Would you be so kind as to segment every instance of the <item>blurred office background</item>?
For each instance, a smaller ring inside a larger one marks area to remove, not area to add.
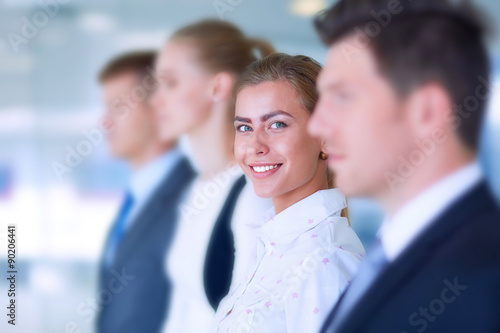
[[[282,52],[307,54],[323,63],[327,52],[317,37],[312,24],[312,15],[334,1],[314,0],[99,0],[0,0],[0,277],[0,331],[33,333],[92,332],[95,309],[97,265],[107,231],[114,218],[129,171],[125,165],[109,157],[105,142],[95,141],[87,156],[83,156],[80,163],[58,177],[53,168],[55,161],[66,165],[66,156],[87,138],[84,133],[96,129],[102,113],[100,90],[96,77],[99,70],[110,58],[124,51],[141,48],[159,48],[171,32],[183,25],[205,17],[224,19],[235,23],[251,36],[267,38]],[[496,84],[485,130],[481,158],[489,180],[500,197],[500,51],[500,36],[495,36],[490,43]],[[18,252],[17,319],[15,329],[6,323],[7,290],[6,271],[6,224],[17,224]],[[370,243],[382,218],[380,210],[371,201],[351,200],[351,222],[366,245]],[[475,1],[499,22],[500,3],[496,0]],[[35,30],[26,26],[34,23]]]

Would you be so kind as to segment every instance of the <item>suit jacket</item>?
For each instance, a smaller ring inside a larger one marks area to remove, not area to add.
[[[222,208],[214,227],[208,247],[204,267],[204,285],[207,298],[215,312],[219,304],[223,297],[227,295],[231,284],[235,258],[234,238],[231,227],[232,219],[237,200],[246,183],[245,176],[242,176],[236,180]]]
[[[386,266],[360,300],[344,318],[336,318],[335,313],[337,307],[333,308],[321,332],[340,332],[344,333],[357,332],[440,332],[500,332],[500,211],[484,181],[470,190],[443,213],[392,263]]]
[[[97,295],[98,302],[103,306],[97,320],[97,331],[101,333],[153,333],[160,332],[165,315],[168,310],[169,295],[171,286],[165,275],[164,263],[166,254],[175,230],[181,194],[187,189],[195,174],[187,159],[183,157],[166,177],[148,202],[133,221],[119,245],[110,268],[106,268],[103,261],[100,268],[100,288]]]

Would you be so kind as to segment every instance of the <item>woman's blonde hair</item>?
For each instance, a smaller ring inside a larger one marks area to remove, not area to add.
[[[293,56],[282,53],[274,53],[260,60],[253,62],[245,71],[241,76],[235,87],[234,92],[235,97],[243,88],[256,85],[267,82],[284,81],[291,85],[299,96],[301,105],[311,114],[313,112],[319,97],[316,85],[317,79],[322,67],[316,60],[304,55],[297,55]],[[327,173],[328,187],[331,188],[335,187],[333,174],[331,170],[327,168]],[[349,218],[347,206],[342,212],[342,216]]]
[[[249,64],[274,52],[274,48],[271,44],[264,40],[252,38],[247,38],[238,27],[228,22],[208,19],[184,27],[176,31],[170,38],[170,40],[182,40],[192,44],[198,52],[198,59],[204,68],[215,73],[227,71],[238,75],[242,73]]]

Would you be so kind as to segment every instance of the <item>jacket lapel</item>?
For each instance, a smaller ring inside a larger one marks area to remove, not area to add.
[[[477,212],[488,208],[491,203],[491,198],[488,193],[487,185],[482,181],[453,204],[422,232],[394,262],[386,267],[361,299],[344,318],[335,318],[336,307],[330,317],[340,321],[336,326],[339,332],[349,332],[354,331],[369,320],[383,304],[391,300],[391,295],[395,295],[410,279],[429,259],[438,247],[446,241],[460,225],[472,220],[471,217]]]
[[[165,206],[177,202],[178,197],[189,184],[189,180],[193,178],[194,172],[191,166],[185,157],[183,157],[159,186],[149,201],[141,210],[137,217],[133,220],[130,228],[126,233],[117,251],[117,256],[114,262],[114,267],[119,267],[124,258],[129,258],[130,252],[134,250],[136,243],[144,241],[143,234],[147,232],[155,223],[175,223],[178,221],[164,221],[161,217],[165,210]],[[176,210],[178,205],[175,203],[171,209]]]

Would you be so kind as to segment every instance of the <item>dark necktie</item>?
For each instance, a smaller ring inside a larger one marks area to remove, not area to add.
[[[126,225],[127,219],[134,202],[132,195],[128,191],[122,205],[113,227],[109,242],[107,247],[106,256],[106,265],[109,267],[113,261],[118,247],[125,233],[126,229]]]
[[[387,260],[381,243],[378,238],[370,249],[365,259],[361,264],[358,273],[339,301],[333,317],[326,330],[321,331],[323,332],[339,332],[339,325],[361,299],[376,279],[380,272],[387,265]]]
[[[215,224],[207,251],[204,269],[204,285],[207,298],[212,307],[216,309],[222,298],[228,293],[232,278],[232,272],[234,265],[234,239],[231,228],[232,215],[238,198],[246,182],[245,177],[241,176],[235,183],[230,192]]]

